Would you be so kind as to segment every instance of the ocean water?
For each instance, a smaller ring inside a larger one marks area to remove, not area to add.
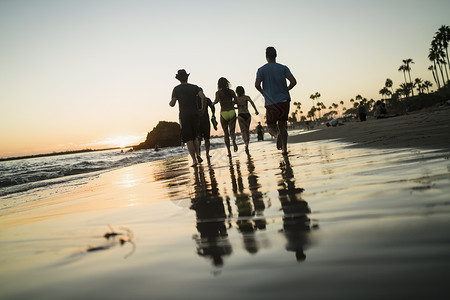
[[[137,164],[187,155],[187,150],[185,146],[169,147],[156,151],[152,149],[135,151],[123,150],[110,150],[71,154],[58,155],[5,161],[0,161],[0,210],[10,208],[26,202],[36,201],[54,194],[66,192],[83,185],[105,172]],[[224,148],[223,138],[211,138],[211,149]],[[241,137],[237,136],[238,143],[242,143]],[[253,136],[250,141],[255,141],[257,136]]]
[[[122,152],[118,150],[99,151],[75,154],[69,154],[5,161],[0,162],[0,210],[12,207],[30,201],[36,201],[52,194],[62,193],[81,186],[105,172],[137,164],[174,157],[187,154],[185,147],[169,147],[156,152],[152,149],[136,151],[131,152],[126,149]]]

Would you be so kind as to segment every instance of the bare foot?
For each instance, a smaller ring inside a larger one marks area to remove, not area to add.
[[[282,150],[282,144],[281,135],[279,134],[278,133],[277,138],[276,145],[278,150]]]

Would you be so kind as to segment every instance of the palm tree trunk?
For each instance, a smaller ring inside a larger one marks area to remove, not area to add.
[[[410,72],[409,68],[408,71],[408,72],[411,85],[411,89],[412,97],[414,97],[414,91],[413,93],[414,87],[414,85],[411,79]]]
[[[436,78],[434,79],[437,79],[438,91],[441,87],[440,86],[439,76],[438,75],[436,64],[436,60],[433,60],[434,66],[434,70],[433,74],[436,74]]]
[[[449,77],[447,70],[447,68],[445,65],[444,68],[446,73],[447,81],[447,85],[450,80]]]
[[[445,85],[445,80],[441,64],[438,62],[438,64],[440,71],[443,83],[443,87],[445,87],[446,83]]]
[[[432,73],[432,74],[436,84],[438,87],[439,89],[439,84],[436,78],[436,76],[433,68],[431,69]]]
[[[450,62],[448,54],[448,48],[449,47],[445,48],[447,59],[447,66],[450,72]],[[448,75],[447,78],[448,80]]]

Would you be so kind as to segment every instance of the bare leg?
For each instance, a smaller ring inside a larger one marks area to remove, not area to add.
[[[195,167],[197,164],[197,160],[196,156],[197,152],[196,147],[194,141],[191,140],[186,142],[186,147],[187,145],[188,150],[193,162],[192,167]]]
[[[281,138],[281,147],[282,153],[283,155],[287,155],[287,140],[288,136],[287,127],[287,122],[285,121],[279,121],[278,124],[279,134]]]
[[[230,145],[229,134],[230,136],[228,129],[228,122],[225,120],[224,120],[222,116],[221,116],[220,120],[222,128],[224,132],[224,141],[228,151],[228,156],[231,156]]]
[[[195,138],[194,141],[194,145],[196,150],[197,162],[200,163],[204,160],[201,158],[200,143],[201,143],[199,138]]]
[[[235,130],[237,117],[234,117],[233,119],[229,121],[229,123],[230,135],[233,143],[234,151],[235,152],[239,151],[238,150],[238,147],[236,143],[236,137]]]
[[[205,138],[204,140],[205,144],[204,142],[205,146],[205,150],[207,159],[211,156],[209,155],[210,147],[210,140],[209,138]]]
[[[251,122],[251,118],[248,118],[246,121],[244,118],[240,117],[238,117],[239,125],[241,131],[242,137],[246,146],[246,150],[248,150],[249,140],[249,127]]]
[[[277,138],[278,134],[278,129],[276,124],[268,124],[267,127],[268,125],[268,130],[269,134],[270,134],[275,138]]]

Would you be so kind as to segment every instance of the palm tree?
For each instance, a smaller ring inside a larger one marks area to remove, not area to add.
[[[440,44],[438,39],[435,37],[431,43],[431,48],[429,49],[429,53],[428,58],[432,61],[433,61],[436,72],[436,75],[439,80],[439,78],[436,65],[437,67],[438,65],[441,74],[443,86],[445,86],[445,81],[442,69],[441,63],[445,54]]]
[[[450,81],[449,76],[447,71],[447,67],[445,66],[447,66],[447,62],[442,58],[441,58],[440,62],[444,67],[444,68],[446,75],[447,79],[447,83],[449,83]]]
[[[445,25],[442,25],[438,30],[436,33],[436,37],[440,42],[441,45],[445,50],[446,55],[447,59],[447,65],[450,69],[450,62],[448,52],[448,48],[450,40],[450,27]]]
[[[380,94],[383,96],[381,97],[388,96],[391,94],[390,90],[386,87],[384,87],[379,91],[379,95]]]
[[[311,94],[310,96],[310,100],[311,98],[313,102],[313,108],[314,106],[314,100],[318,99],[321,96],[319,92],[314,93],[316,94]]]
[[[309,112],[308,110],[307,117],[309,117],[311,120],[316,117],[315,116],[316,107],[314,106],[312,106],[310,110]]]
[[[298,119],[300,119],[301,115],[303,112],[301,110],[301,103],[299,102],[293,102],[293,103],[297,109],[296,108],[296,112],[295,110],[296,114],[299,113]]]
[[[398,71],[399,71],[403,72],[405,83],[405,84],[407,83],[406,74],[406,66],[402,64],[399,68]]]
[[[440,85],[437,76],[436,78],[435,70],[433,65],[431,65],[428,67],[428,71],[429,69],[432,73],[434,79],[438,87],[438,89],[440,89]]]
[[[420,78],[416,78],[414,82],[414,86],[416,86],[419,94],[422,94],[423,92],[424,87],[423,86],[423,80]]]
[[[410,83],[413,84],[413,82],[412,82],[410,73],[411,69],[410,64],[413,64],[414,63],[412,59],[410,58],[403,60],[404,65],[405,67],[405,71],[407,71],[409,76]],[[413,98],[414,97],[414,93],[413,90],[411,90],[412,94]]]
[[[405,96],[408,97],[412,89],[412,84],[410,83],[402,83],[400,86],[400,88]]]
[[[317,104],[316,102],[317,110],[319,113],[319,118],[321,118],[321,114],[320,116],[321,109],[322,110],[326,109],[326,107],[323,102],[317,102]]]
[[[432,85],[432,83],[430,81],[426,80],[423,82],[423,87],[427,89],[427,93],[429,93],[429,89]]]
[[[313,100],[313,104],[314,106],[314,101],[319,98],[321,97],[319,96],[321,96],[319,92],[314,93],[316,94],[311,94],[310,96],[310,100],[311,99]]]
[[[387,78],[385,83],[385,87],[391,90],[391,96],[394,92],[393,87],[393,81],[391,79]]]

